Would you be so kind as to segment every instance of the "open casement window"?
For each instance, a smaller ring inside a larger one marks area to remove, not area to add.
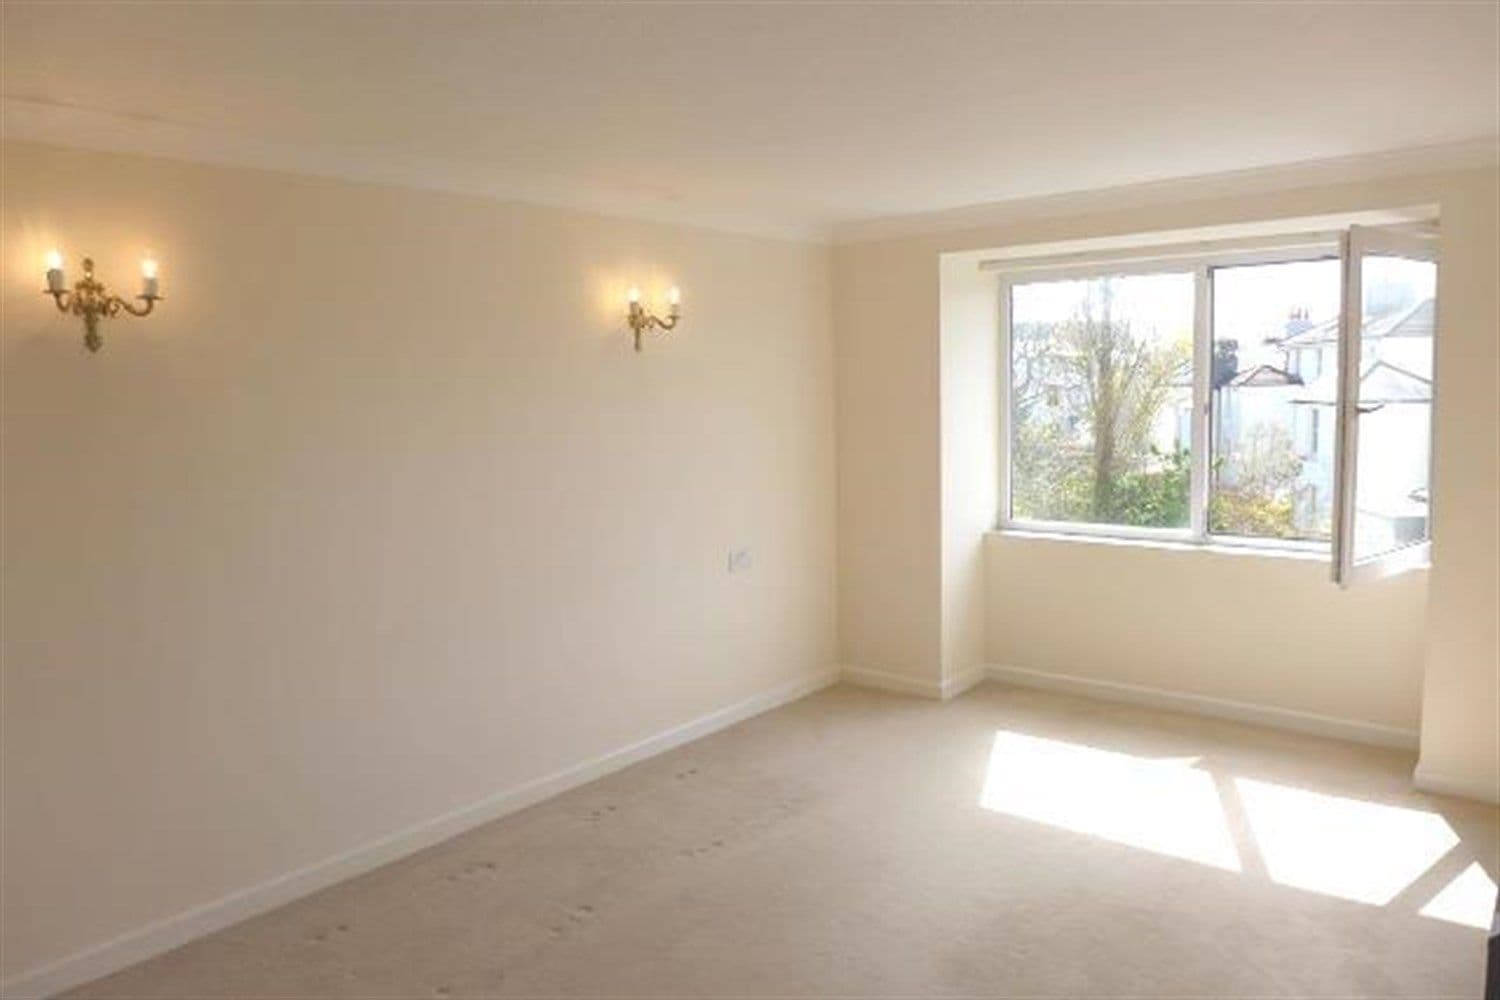
[[[1000,273],[1000,333],[1003,386],[1000,529],[1245,548],[1276,554],[1331,559],[1334,580],[1345,586],[1427,564],[1430,534],[1430,474],[1437,261],[1434,235],[1420,226],[1356,227],[1062,255],[1011,258],[986,265]]]
[[[1426,565],[1431,551],[1431,447],[1437,263],[1436,242],[1424,233],[1355,226],[1343,238],[1343,293],[1339,361],[1337,480],[1334,508],[1333,577],[1345,587]]]

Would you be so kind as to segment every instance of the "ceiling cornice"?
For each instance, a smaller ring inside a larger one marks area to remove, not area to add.
[[[1241,170],[1000,201],[945,210],[846,222],[833,227],[831,239],[837,245],[958,232],[1048,218],[1062,218],[1150,204],[1165,204],[1285,191],[1335,184],[1472,169],[1500,164],[1500,134],[1467,141],[1297,163],[1265,166]]]
[[[831,235],[827,228],[767,218],[765,211],[695,211],[647,195],[633,198],[597,194],[587,195],[535,183],[485,165],[449,161],[392,151],[297,144],[259,139],[227,131],[216,131],[148,116],[133,115],[9,95],[0,95],[0,138],[65,147],[128,154],[488,198],[620,218],[797,242],[826,243]]]

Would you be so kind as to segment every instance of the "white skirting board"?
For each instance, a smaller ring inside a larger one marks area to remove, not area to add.
[[[323,860],[152,923],[0,983],[0,995],[9,1000],[50,996],[145,960],[186,943],[368,871],[626,767],[836,684],[841,672],[831,669],[799,678],[702,717],[491,796]]]
[[[986,678],[985,667],[973,667],[959,673],[945,677],[940,680],[930,680],[863,667],[844,667],[841,671],[841,678],[852,685],[945,701],[965,692]]]
[[[850,684],[944,701],[957,696],[985,679],[1021,686],[1220,718],[1371,745],[1416,750],[1419,738],[1416,731],[1355,720],[1114,681],[1109,681],[1003,665],[979,665],[942,680],[928,680],[862,667],[843,667],[842,678]]]
[[[991,679],[1015,685],[1203,715],[1365,744],[1415,750],[1418,746],[1418,733],[1413,730],[1281,708],[1119,682],[1102,680],[1001,665],[989,665],[984,672]]]

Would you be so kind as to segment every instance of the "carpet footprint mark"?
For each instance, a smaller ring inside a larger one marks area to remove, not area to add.
[[[332,935],[347,933],[350,929],[350,925],[346,923],[341,923],[332,929],[322,928],[316,930],[310,934],[307,940],[315,943],[324,943],[328,941]]]
[[[497,863],[492,861],[483,861],[466,864],[461,870],[449,873],[446,877],[447,881],[452,882],[467,881],[493,874],[499,869]]]

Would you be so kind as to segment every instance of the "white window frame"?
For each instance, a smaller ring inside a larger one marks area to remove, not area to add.
[[[1358,441],[1360,426],[1359,387],[1361,374],[1363,315],[1363,258],[1384,255],[1429,261],[1440,266],[1439,247],[1432,234],[1385,227],[1351,226],[1342,238],[1343,288],[1340,335],[1338,418],[1336,422],[1334,527],[1331,563],[1334,581],[1344,587],[1370,582],[1429,564],[1435,520],[1432,493],[1429,488],[1427,537],[1356,563],[1354,548],[1358,468]],[[1433,377],[1429,434],[1434,436],[1438,379]],[[1434,352],[1441,309],[1440,297],[1434,300]],[[1434,449],[1429,441],[1427,483],[1432,484]]]
[[[1342,366],[1339,417],[1330,430],[1335,436],[1335,520],[1332,541],[1265,538],[1211,533],[1207,524],[1212,407],[1211,392],[1213,344],[1212,270],[1220,268],[1334,259],[1343,259],[1345,298],[1342,315],[1348,324],[1348,269],[1351,261],[1350,234],[1361,227],[1252,239],[1146,247],[1137,252],[1116,250],[1047,258],[1019,258],[983,264],[984,269],[996,272],[999,283],[999,351],[1001,388],[998,527],[1001,531],[1236,548],[1271,554],[1327,555],[1333,563],[1335,578],[1345,585],[1355,579],[1374,575],[1374,571],[1349,572],[1340,567],[1344,551],[1337,544],[1353,511],[1342,499],[1353,484],[1353,463],[1345,463],[1345,400],[1349,398]],[[1012,290],[1015,285],[1052,281],[1163,273],[1191,273],[1194,277],[1193,372],[1189,522],[1183,529],[1015,518],[1012,513],[1012,434],[1015,427],[1011,330]],[[1381,569],[1391,572],[1426,562],[1426,545],[1419,543],[1399,551],[1402,558]],[[1341,367],[1349,356],[1350,333],[1341,330],[1339,357]],[[1414,244],[1399,233],[1389,238],[1408,253]],[[1354,355],[1357,372],[1358,323],[1355,319]],[[1365,234],[1387,231],[1362,229]]]

